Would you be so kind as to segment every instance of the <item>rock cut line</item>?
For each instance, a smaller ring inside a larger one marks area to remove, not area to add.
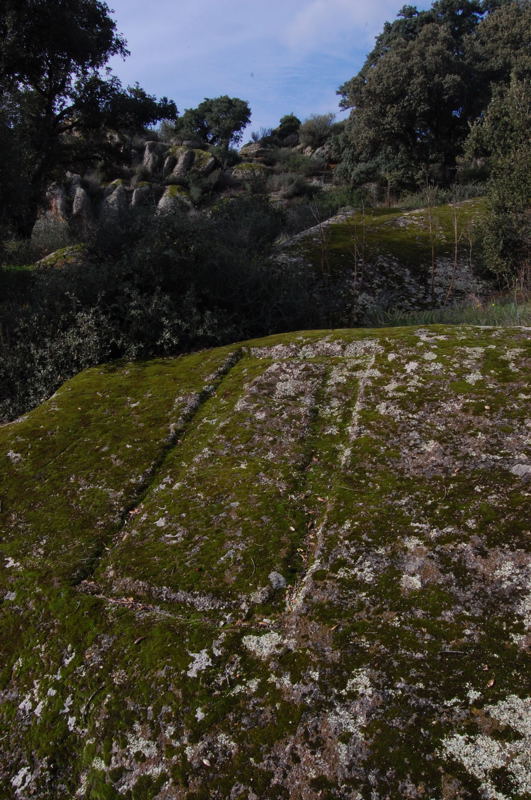
[[[110,537],[101,537],[87,563],[79,569],[72,582],[74,586],[79,586],[83,581],[92,579],[105,553],[111,548],[131,517],[140,506],[154,485],[170,453],[177,447],[197,414],[207,401],[215,395],[225,378],[244,356],[243,348],[239,348],[228,356],[225,362],[210,376],[206,380],[207,385],[199,392],[195,393],[193,399],[181,415],[177,423],[171,427],[169,435],[158,456],[144,475],[139,483],[133,498],[122,510],[117,528],[113,531]]]
[[[291,595],[287,598],[286,609],[290,616],[299,614],[310,589],[315,572],[322,568],[321,556],[325,540],[325,533],[330,515],[334,506],[333,493],[333,487],[337,482],[337,478],[332,477],[328,489],[328,499],[321,522],[316,531],[316,540],[312,563],[301,580],[300,584]],[[349,440],[351,444],[358,435],[360,413],[363,406],[367,385],[375,363],[377,352],[373,352],[360,379],[356,401],[352,413],[351,421],[348,427]],[[339,465],[344,469],[351,455],[351,448],[347,446],[342,454]]]

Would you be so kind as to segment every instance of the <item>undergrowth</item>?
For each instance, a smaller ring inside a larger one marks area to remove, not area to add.
[[[502,296],[489,301],[482,302],[476,298],[474,302],[431,309],[408,311],[396,310],[392,311],[378,310],[367,315],[364,324],[376,327],[395,327],[423,324],[467,324],[483,326],[531,326],[531,302],[527,300],[519,300],[509,296]]]

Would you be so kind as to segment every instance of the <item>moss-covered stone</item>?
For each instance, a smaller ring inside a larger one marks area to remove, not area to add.
[[[175,184],[174,184],[167,187],[165,191],[166,195],[171,198],[178,198],[189,199],[189,193],[185,187]]]
[[[478,252],[477,227],[485,208],[484,200],[479,198],[459,203],[415,210],[373,208],[355,212],[345,211],[299,234],[281,245],[279,257],[289,260],[297,259],[329,274],[350,273],[355,291],[353,299],[358,318],[364,320],[376,310],[405,310],[446,305],[485,291],[485,284],[478,276],[476,266]]]
[[[45,269],[52,268],[61,268],[67,266],[79,266],[86,260],[88,251],[86,244],[81,243],[64,247],[51,253],[38,261],[34,266]]]
[[[232,172],[233,177],[238,180],[249,180],[265,176],[269,173],[268,167],[261,163],[257,162],[242,162],[233,167]]]
[[[0,428],[1,613],[0,618],[0,797],[49,800],[295,798],[525,798],[529,783],[529,705],[524,686],[529,577],[525,405],[526,330],[435,326],[423,328],[307,332],[273,337],[175,359],[100,367],[80,374],[29,416]]]

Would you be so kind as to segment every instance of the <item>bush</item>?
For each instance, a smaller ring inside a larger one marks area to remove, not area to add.
[[[322,191],[310,201],[302,199],[298,202],[291,203],[285,211],[285,232],[289,235],[293,235],[316,225],[335,215],[340,209],[345,207],[358,208],[369,205],[367,194],[363,189],[351,189],[347,187],[341,187],[326,191]]]
[[[460,202],[465,200],[480,197],[485,193],[485,185],[482,183],[467,183],[465,184],[454,184],[447,188],[438,187],[436,186],[429,188],[432,189],[430,198],[432,205],[442,205],[450,203]],[[400,208],[409,209],[416,209],[424,207],[427,203],[426,190],[403,194],[397,199],[396,203]]]
[[[315,149],[323,145],[331,135],[333,131],[333,125],[335,116],[332,112],[325,114],[315,114],[311,116],[301,124],[299,131],[299,138],[302,145]]]
[[[256,143],[266,138],[272,137],[273,129],[271,128],[262,127],[256,131],[252,131],[250,135],[251,139],[251,142]]]
[[[287,148],[285,149],[280,148],[274,152],[275,165],[274,170],[277,173],[289,172],[290,173],[296,173],[305,177],[311,177],[322,173],[326,168],[326,161],[322,158],[311,157]]]
[[[90,365],[118,358],[144,358],[172,354],[297,328],[348,324],[348,278],[344,273],[333,279],[296,262],[287,264],[271,257],[273,243],[285,225],[284,213],[272,207],[264,197],[247,195],[222,200],[207,213],[192,218],[183,213],[156,215],[130,214],[121,225],[101,227],[90,246],[88,261],[82,265],[68,264],[60,269],[22,270],[23,280],[13,279],[14,271],[0,270],[0,289],[9,288],[0,295],[0,419],[6,420],[22,413],[49,396],[64,380]]]

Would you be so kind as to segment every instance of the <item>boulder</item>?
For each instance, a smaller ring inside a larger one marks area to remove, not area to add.
[[[188,210],[192,208],[192,203],[186,190],[177,185],[171,185],[166,188],[158,203],[157,208],[157,213],[170,213],[179,210]]]
[[[258,161],[268,165],[274,162],[274,155],[272,149],[264,146],[259,142],[251,142],[242,147],[239,152],[242,159],[247,162],[252,161]]]
[[[195,161],[195,154],[194,150],[182,147],[184,148],[178,148],[175,154],[176,159],[176,163],[171,173],[171,178],[182,178],[186,177]]]
[[[251,180],[266,176],[269,171],[265,165],[259,162],[242,162],[233,167],[231,171],[231,177],[235,180],[240,182],[242,181]]]
[[[527,689],[529,632],[529,458],[526,426],[529,337],[526,329],[439,325],[391,329],[298,332],[168,359],[98,366],[71,379],[50,400],[18,421],[0,427],[0,529],[3,535],[0,580],[0,796],[14,800],[85,800],[131,798],[146,800],[308,800],[525,798],[531,778],[529,755],[530,700]]]
[[[165,178],[171,174],[177,163],[177,159],[175,155],[171,154],[165,158],[163,166],[163,178]]]
[[[71,220],[83,237],[87,235],[93,226],[94,220],[94,211],[92,202],[86,190],[81,185],[76,185],[73,196]]]
[[[122,218],[125,214],[129,206],[129,194],[121,180],[113,181],[105,190],[100,215],[104,220],[113,220]]]
[[[66,267],[77,267],[86,266],[88,262],[88,253],[86,244],[76,244],[61,248],[49,254],[35,263],[35,267],[41,269],[62,269]]]
[[[69,216],[70,206],[67,193],[64,186],[57,183],[51,184],[46,193],[46,199],[47,207],[45,212],[48,219],[57,222],[67,223]]]
[[[208,152],[197,148],[194,152],[193,170],[200,176],[208,176],[221,166],[217,158]]]
[[[145,207],[153,203],[154,198],[153,195],[153,189],[151,185],[152,184],[144,183],[136,186],[133,192],[131,203],[131,207],[134,208]]]
[[[160,170],[162,164],[164,155],[167,151],[169,146],[164,143],[155,141],[148,141],[145,145],[143,160],[142,165],[149,174],[153,174]]]

